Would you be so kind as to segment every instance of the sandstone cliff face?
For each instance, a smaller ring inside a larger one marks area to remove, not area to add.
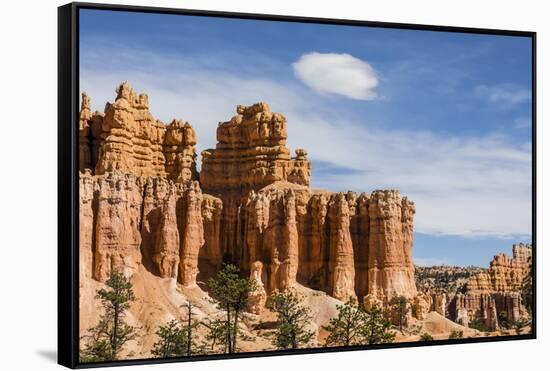
[[[82,93],[82,98],[79,125],[79,168],[82,173],[87,169],[93,169],[97,163],[100,141],[100,136],[103,119],[103,115],[98,112],[91,113],[91,102],[86,93]]]
[[[118,88],[115,102],[106,106],[104,115],[90,113],[89,97],[83,98],[81,117],[81,179],[80,242],[82,274],[103,282],[112,268],[120,269],[130,275],[141,265],[156,276],[175,279],[183,286],[195,286],[198,280],[205,282],[217,272],[223,262],[232,262],[258,282],[252,312],[261,312],[266,296],[274,290],[284,290],[299,284],[321,290],[342,301],[352,298],[385,304],[395,295],[405,295],[413,305],[416,291],[412,258],[414,204],[394,190],[358,194],[315,191],[309,188],[311,165],[305,149],[296,149],[296,158],[291,158],[287,143],[286,117],[271,111],[266,103],[238,107],[236,116],[218,126],[216,148],[202,152],[201,182],[197,181],[195,147],[197,139],[190,123],[176,119],[166,126],[149,113],[147,95],[134,93],[126,82]]]
[[[203,193],[202,209],[203,231],[205,243],[199,251],[199,265],[201,268],[199,272],[201,276],[201,281],[206,282],[208,278],[214,276],[221,266],[223,261],[223,253],[220,245],[221,235],[221,220],[223,205],[221,199]]]
[[[79,265],[80,281],[82,285],[83,279],[92,277],[93,261],[93,253],[92,249],[94,244],[94,184],[91,173],[88,171],[80,175],[79,190],[80,199],[79,208]]]
[[[200,188],[198,182],[193,182],[187,190],[181,200],[181,223],[183,231],[181,241],[181,247],[180,270],[179,281],[185,286],[192,286],[196,285],[196,278],[198,274],[198,263],[199,251],[204,243],[202,212],[202,193]]]
[[[176,207],[176,194],[172,186],[164,201],[161,211],[160,223],[157,228],[158,232],[156,238],[153,258],[152,259],[156,267],[160,277],[167,278],[173,278],[177,277],[178,269],[178,265],[180,261],[180,237],[177,224]]]
[[[531,273],[531,264],[532,250],[530,245],[516,244],[513,248],[513,254],[511,258],[507,255],[502,253],[495,256],[491,262],[489,270],[471,277],[466,286],[466,292],[456,296],[451,304],[452,317],[463,322],[468,322],[477,317],[481,317],[488,328],[493,330],[498,328],[498,314],[504,314],[509,321],[514,322],[526,315],[526,310],[520,294],[524,281]]]
[[[198,177],[195,162],[196,154],[195,149],[196,137],[191,125],[176,119],[168,126],[155,119],[149,111],[148,95],[135,93],[128,83],[124,82],[118,87],[116,99],[113,103],[107,103],[104,115],[98,113],[92,114],[90,110],[90,99],[83,93],[80,120],[80,168],[82,172],[86,168],[94,169],[95,174],[102,174],[116,170],[133,174],[137,176],[153,176],[166,177],[173,180],[189,181]]]
[[[137,95],[127,83],[122,83],[117,90],[117,96],[114,103],[107,103],[100,136],[103,141],[100,146],[98,162],[95,170],[97,175],[116,170],[130,173],[140,176],[161,176],[165,175],[164,165],[165,161],[162,151],[162,146],[165,129],[164,125],[153,118],[148,109],[148,97],[144,94]]]
[[[246,270],[256,261],[262,262],[265,268],[265,279],[268,292],[278,289],[282,290],[296,285],[299,260],[297,213],[296,209],[297,195],[293,189],[268,188],[257,192],[251,191],[243,209],[243,239],[242,243],[243,249],[240,258],[242,269]]]
[[[243,252],[243,237],[238,234],[244,228],[242,211],[246,206],[249,192],[259,190],[277,182],[285,182],[305,186],[309,185],[310,165],[306,150],[296,150],[297,158],[291,158],[290,151],[286,146],[287,132],[286,119],[283,115],[271,112],[267,103],[260,103],[250,106],[237,106],[237,114],[229,121],[220,123],[216,132],[218,142],[215,149],[202,151],[202,167],[199,179],[204,192],[222,198],[223,206],[221,221],[220,247],[223,255],[234,261],[239,261]],[[248,271],[250,265],[243,263],[244,270]]]
[[[350,208],[344,194],[340,193],[335,196],[332,205],[331,220],[330,247],[331,247],[329,263],[329,269],[332,280],[331,284],[332,288],[332,296],[339,300],[346,301],[351,298],[356,300],[355,285],[355,277],[354,254],[351,236],[350,225]]]
[[[209,223],[203,221],[203,213],[220,214],[221,201],[211,196],[209,200],[212,205],[207,213],[203,197],[198,182],[182,183],[174,183],[163,178],[149,177],[137,177],[131,174],[116,171],[94,176],[89,171],[80,174],[81,207],[80,212],[80,253],[81,275],[90,276],[99,281],[104,281],[112,269],[121,270],[130,277],[142,263],[151,273],[164,278],[178,278],[178,282],[185,286],[195,286],[198,272],[199,252],[205,241],[203,227]]]
[[[274,182],[288,180],[296,184],[309,185],[310,163],[307,159],[307,152],[303,150],[297,150],[297,157],[292,160],[289,150],[286,146],[287,132],[286,118],[280,114],[271,112],[267,103],[258,103],[251,106],[237,106],[237,114],[229,121],[220,123],[217,130],[217,142],[216,149],[203,151],[202,158],[201,183],[206,192],[214,194],[234,189],[239,190],[259,189]]]
[[[513,255],[511,258],[506,254],[502,253],[495,256],[491,262],[489,270],[485,273],[478,274],[470,279],[467,285],[467,290],[472,293],[479,292],[500,292],[517,291],[521,286],[526,276],[531,273],[531,264],[532,250],[529,245],[519,244],[513,245]]]
[[[263,282],[264,280],[262,277],[263,265],[260,261],[256,261],[251,265],[250,272],[251,270],[250,279],[255,282],[255,290],[250,294],[249,309],[248,307],[249,312],[256,314],[260,314],[265,308],[266,303],[267,299],[267,294],[265,290]]]
[[[103,281],[107,278],[110,271],[115,268],[129,275],[133,274],[141,263],[141,253],[140,249],[141,239],[139,228],[141,220],[141,212],[143,200],[143,196],[141,180],[133,175],[116,172],[110,172],[107,176],[99,178],[97,185],[98,189],[95,234],[94,268],[93,275],[96,280]]]
[[[414,267],[412,261],[412,221],[415,210],[414,203],[405,198],[401,198],[398,191],[390,191],[376,191],[371,195],[369,203],[369,239],[370,251],[368,263],[368,290],[371,295],[379,296],[384,302],[397,295],[402,295],[409,298],[417,294],[414,278]]]
[[[196,152],[195,148],[196,142],[196,135],[193,128],[188,122],[184,122],[180,120],[173,120],[166,128],[163,151],[165,159],[165,170],[168,177],[173,180],[178,181],[188,181],[194,179],[198,179],[198,175],[196,171]]]

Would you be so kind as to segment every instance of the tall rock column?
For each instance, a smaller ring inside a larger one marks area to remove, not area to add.
[[[333,198],[331,208],[330,260],[331,282],[332,296],[339,300],[346,301],[351,298],[356,300],[355,287],[355,279],[354,256],[350,228],[350,212],[348,203],[343,193],[338,193]]]
[[[93,209],[94,195],[94,182],[89,169],[87,169],[84,173],[80,173],[79,192],[79,260],[80,282],[81,286],[83,283],[83,278],[89,278],[92,276],[93,256],[93,251],[94,213]]]
[[[90,100],[89,96],[83,92],[81,96],[81,108],[79,118],[79,168],[81,172],[91,168],[92,159],[91,146],[91,128],[92,116]]]
[[[132,275],[141,263],[142,258],[140,249],[141,237],[139,228],[141,220],[141,213],[143,198],[143,185],[140,180],[133,175],[120,173],[115,171],[99,178],[99,191],[95,231],[96,239],[96,248],[94,256],[94,270],[93,275],[96,280],[105,281],[113,268],[128,276]]]
[[[285,182],[308,186],[311,165],[307,157],[307,152],[302,149],[297,150],[295,158],[291,158],[290,151],[286,145],[287,132],[286,119],[283,115],[271,111],[267,103],[261,102],[250,106],[238,106],[236,115],[228,121],[219,123],[216,134],[217,138],[216,148],[203,151],[200,177],[201,185],[206,193],[222,198],[223,206],[221,225],[221,248],[228,258],[240,264],[242,271],[249,271],[251,261],[240,262],[245,243],[242,234],[244,228],[242,214],[250,191],[258,191],[277,182]]]
[[[163,215],[163,206],[170,190],[173,186],[165,178],[155,177],[149,177],[146,181],[143,194],[142,218],[141,227],[141,244],[142,260],[145,267],[149,270],[158,274],[157,264],[153,262],[153,255],[155,252],[157,241],[157,234],[160,230],[160,226]]]
[[[250,272],[250,280],[255,282],[255,289],[249,295],[248,311],[255,314],[260,314],[265,308],[267,298],[267,294],[264,288],[262,277],[262,271],[263,265],[260,261],[256,261],[251,264]]]
[[[268,226],[269,220],[270,201],[266,193],[262,192],[258,193],[251,191],[245,204],[242,209],[244,214],[244,245],[241,257],[241,262],[243,266],[250,266],[257,260],[263,259],[263,234]]]
[[[297,276],[299,251],[298,250],[298,235],[296,215],[296,198],[293,190],[288,190],[284,196],[284,231],[283,229],[284,238],[282,247],[280,251],[280,256],[281,262],[279,288],[284,290],[295,285]]]
[[[163,149],[166,128],[164,124],[154,118],[148,109],[148,95],[135,93],[128,83],[124,82],[118,87],[115,103],[106,103],[105,115],[102,121],[101,134],[102,141],[99,150],[97,163],[95,169],[96,175],[116,170],[127,172],[140,176],[159,176],[164,177],[166,173]]]
[[[179,260],[179,234],[177,226],[176,205],[176,198],[174,188],[172,185],[162,208],[160,223],[157,234],[153,258],[153,262],[155,263],[160,276],[164,278],[176,278],[178,270]]]
[[[223,207],[222,200],[207,194],[203,194],[202,208],[202,212],[204,235],[205,242],[199,253],[199,263],[200,271],[209,277],[215,275],[215,274],[221,266],[223,261],[223,254],[220,243],[221,233],[221,218]]]
[[[362,298],[368,294],[368,261],[370,248],[369,247],[369,238],[370,230],[368,210],[369,196],[367,193],[361,193],[357,198],[355,204],[355,212],[351,219],[351,228],[354,254],[355,276],[355,289],[358,297]]]
[[[79,169],[82,173],[86,169],[93,170],[96,165],[98,157],[98,149],[101,144],[101,129],[103,117],[98,111],[92,113],[91,108],[91,101],[89,96],[83,92],[81,96],[81,109],[79,115]]]
[[[368,208],[370,229],[369,240],[369,271],[368,275],[369,295],[373,295],[387,303],[393,296],[402,295],[408,298],[414,297],[417,293],[414,275],[414,267],[412,261],[412,218],[415,211],[413,202],[404,202],[397,190],[374,191],[370,199]]]
[[[309,244],[306,244],[307,250],[304,254],[306,258],[303,265],[306,270],[307,278],[307,284],[315,289],[322,290],[326,290],[329,285],[328,263],[329,257],[328,226],[329,224],[327,215],[328,211],[329,195],[323,193],[312,195],[310,202],[311,228]]]
[[[179,280],[182,285],[187,286],[192,286],[196,285],[196,279],[198,272],[198,264],[199,252],[204,243],[204,235],[202,213],[202,204],[203,196],[198,182],[193,181],[190,185],[184,197],[183,233],[181,235],[181,242],[179,274]]]
[[[294,192],[288,189],[284,190],[272,189],[268,191],[267,196],[270,202],[267,227],[262,236],[262,248],[261,253],[263,260],[268,262],[267,269],[267,275],[268,293],[276,289],[283,290],[294,286],[296,283],[298,264],[298,241],[296,215],[296,201]]]
[[[184,122],[180,120],[173,120],[166,128],[166,133],[163,147],[166,164],[165,164],[167,176],[171,179],[176,181],[185,182],[198,178],[196,167],[196,153],[195,149],[196,141],[196,134],[192,127],[188,122]]]

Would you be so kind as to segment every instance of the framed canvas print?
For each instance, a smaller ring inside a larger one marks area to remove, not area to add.
[[[535,271],[535,32],[513,31],[77,3],[59,7],[59,280],[59,363],[72,368],[228,358],[527,339],[536,338]]]

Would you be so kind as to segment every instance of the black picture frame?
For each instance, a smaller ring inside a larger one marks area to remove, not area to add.
[[[58,320],[58,363],[69,368],[83,368],[196,361],[207,360],[321,353],[360,350],[460,344],[471,344],[489,342],[536,339],[537,335],[536,245],[536,195],[537,178],[536,169],[537,162],[536,119],[537,98],[536,83],[536,32],[414,24],[320,18],[182,9],[88,3],[77,2],[58,7]],[[79,267],[78,244],[79,239],[78,140],[79,100],[79,15],[80,9],[91,9],[130,12],[233,18],[248,20],[262,20],[354,26],[373,26],[381,28],[440,31],[444,32],[518,36],[530,38],[532,43],[532,195],[532,269],[533,287],[532,330],[531,334],[496,337],[488,337],[381,344],[376,345],[251,352],[234,354],[202,355],[161,359],[138,359],[93,363],[79,363],[78,357],[79,331]]]

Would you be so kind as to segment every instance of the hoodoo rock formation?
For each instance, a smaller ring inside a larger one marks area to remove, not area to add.
[[[402,295],[413,301],[417,294],[412,258],[414,203],[394,190],[376,190],[372,194],[348,192],[335,193],[310,189],[311,164],[304,149],[297,149],[293,158],[286,144],[288,123],[283,115],[272,112],[266,103],[237,107],[237,115],[218,126],[216,148],[203,151],[201,173],[197,174],[195,147],[197,139],[191,124],[176,119],[167,125],[155,119],[149,111],[147,95],[135,93],[126,82],[118,87],[115,102],[106,105],[104,114],[90,112],[90,98],[83,94],[80,121],[80,240],[81,274],[103,282],[112,268],[120,269],[131,276],[140,264],[156,276],[175,279],[184,286],[192,286],[213,276],[224,261],[236,264],[258,283],[251,311],[261,313],[267,293],[300,285],[323,291],[341,301],[351,298],[387,304],[393,296]],[[516,274],[501,273],[501,265],[520,272],[519,264],[501,260],[495,266],[493,288],[498,290],[516,281]]]
[[[83,92],[80,119],[80,171],[90,168],[98,175],[117,170],[123,172],[145,177],[152,176],[168,178],[174,180],[188,181],[197,178],[195,158],[196,136],[190,124],[175,119],[169,126],[153,118],[149,110],[148,95],[135,93],[128,83],[124,82],[116,89],[117,95],[115,103],[107,103],[104,114],[96,113],[92,114],[90,110],[90,98]]]
[[[532,249],[530,245],[516,243],[513,247],[513,258],[503,253],[496,255],[490,263],[490,267],[487,271],[470,277],[464,294],[457,294],[450,306],[451,318],[465,325],[476,318],[480,318],[488,329],[494,330],[498,328],[498,316],[503,314],[507,320],[513,323],[526,315],[525,303],[522,302],[521,292],[526,280],[531,275]]]

